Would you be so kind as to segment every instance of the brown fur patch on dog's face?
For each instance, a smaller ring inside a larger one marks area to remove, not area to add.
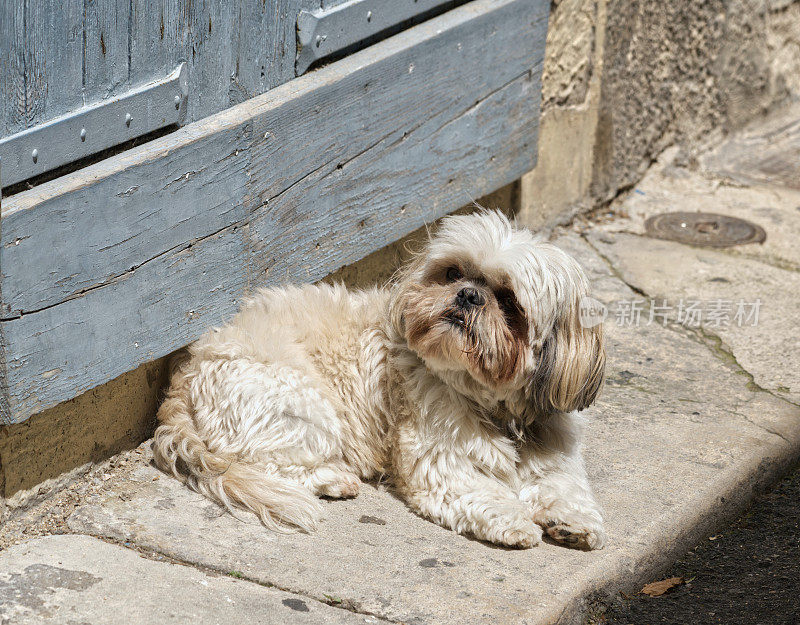
[[[486,275],[478,268],[463,259],[440,259],[425,268],[420,280],[407,284],[403,314],[407,344],[427,362],[449,369],[463,369],[483,385],[494,388],[514,383],[523,373],[526,363],[528,328],[527,319],[512,289],[507,282]],[[466,307],[459,304],[458,294],[464,288],[477,290],[482,304]]]
[[[588,282],[578,263],[561,249],[512,224],[499,213],[484,212],[473,215],[446,217],[423,253],[399,275],[391,312],[393,327],[404,336],[409,347],[424,360],[430,369],[442,373],[466,373],[477,383],[513,408],[513,413],[530,421],[537,414],[581,410],[593,402],[602,384],[605,358],[602,327],[584,328],[580,322],[580,302],[588,293]],[[473,290],[473,306],[466,306],[457,296],[464,287]]]

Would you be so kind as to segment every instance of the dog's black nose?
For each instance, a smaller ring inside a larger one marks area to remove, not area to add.
[[[465,308],[475,307],[484,305],[485,300],[482,294],[476,289],[472,287],[463,287],[458,293],[456,297],[456,302],[460,307]]]

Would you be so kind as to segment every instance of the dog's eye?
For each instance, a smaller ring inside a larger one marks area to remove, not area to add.
[[[454,282],[460,280],[463,276],[460,270],[456,267],[449,267],[446,273],[446,277],[449,282]]]

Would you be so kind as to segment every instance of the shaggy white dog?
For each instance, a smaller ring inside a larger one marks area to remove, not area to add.
[[[563,251],[510,224],[501,213],[484,211],[470,215],[446,217],[428,245],[388,288],[349,292],[342,286],[312,285],[261,290],[226,326],[210,331],[189,348],[190,357],[175,370],[168,397],[160,409],[154,447],[157,465],[230,509],[245,508],[257,513],[266,527],[313,529],[323,509],[316,497],[356,497],[362,480],[388,473],[397,491],[415,512],[455,531],[498,544],[528,548],[540,542],[543,528],[553,539],[581,548],[600,548],[605,541],[601,513],[589,487],[580,451],[581,420],[576,413],[590,405],[601,386],[605,360],[601,326],[582,327],[578,310],[588,284],[578,264]]]

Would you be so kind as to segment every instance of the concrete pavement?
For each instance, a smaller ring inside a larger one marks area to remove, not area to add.
[[[133,550],[86,536],[54,535],[14,546],[2,555],[3,568],[0,577],[0,622],[17,625],[34,625],[45,622],[129,625],[139,623],[214,625],[224,623],[245,623],[280,625],[285,623],[347,625],[384,622],[376,618],[358,615],[294,595],[240,580],[236,571],[221,574],[142,557]]]
[[[272,622],[521,623],[577,623],[590,618],[598,605],[620,590],[630,592],[668,565],[701,536],[741,508],[755,492],[774,480],[797,456],[800,449],[800,394],[798,328],[800,297],[800,192],[786,183],[790,178],[734,180],[729,172],[741,158],[734,142],[726,154],[713,150],[688,164],[676,150],[668,151],[629,195],[616,201],[606,219],[581,222],[555,234],[555,242],[577,256],[589,273],[596,297],[608,307],[608,382],[592,409],[585,453],[589,472],[607,516],[609,546],[598,552],[578,552],[548,542],[528,551],[503,550],[455,534],[417,517],[384,487],[367,485],[356,500],[326,502],[327,517],[317,534],[275,535],[251,518],[236,519],[150,466],[146,448],[119,465],[108,467],[88,495],[63,507],[63,519],[52,526],[73,535],[29,539],[20,528],[7,542],[24,541],[0,554],[0,615],[38,622],[113,623],[126,604],[141,606],[126,622],[157,621],[164,604],[173,604],[177,614],[202,613],[207,622]],[[705,210],[744,217],[760,224],[768,232],[765,244],[710,250],[644,237],[644,219],[664,210]],[[702,318],[698,327],[677,316],[680,302],[699,301],[704,312],[717,300],[761,304],[758,323],[716,322]],[[25,588],[40,585],[42,567],[60,567],[80,572],[65,582],[50,582],[31,600]],[[201,585],[205,603],[181,604],[187,590]],[[236,595],[240,612],[231,617],[223,597]],[[286,598],[301,601],[309,611],[288,608]],[[650,321],[649,312],[655,304],[664,314]],[[147,576],[170,583],[142,583]],[[639,320],[630,315],[638,302]]]

